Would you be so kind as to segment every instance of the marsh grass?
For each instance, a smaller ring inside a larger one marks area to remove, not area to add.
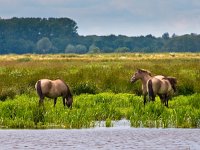
[[[120,120],[124,118],[131,121],[131,127],[140,127],[163,128],[200,128],[200,111],[198,106],[200,102],[199,101],[200,94],[194,94],[190,96],[178,96],[172,99],[169,103],[169,108],[164,107],[160,102],[158,97],[155,102],[149,102],[144,108],[142,97],[131,94],[119,93],[121,94],[109,93],[100,93],[95,95],[91,94],[82,94],[78,96],[75,96],[74,101],[73,107],[71,110],[63,106],[60,98],[55,108],[53,106],[53,101],[51,100],[45,99],[45,103],[44,107],[38,107],[38,98],[27,95],[19,95],[12,99],[8,99],[5,101],[0,103],[0,124],[1,128],[88,128],[95,127],[95,122],[100,121],[105,121],[107,127],[112,127],[112,120]]]
[[[78,95],[84,93],[96,94],[103,92],[126,93],[133,93],[141,96],[141,83],[137,81],[134,85],[130,83],[130,78],[137,68],[143,68],[151,71],[153,75],[160,74],[168,76],[175,76],[178,80],[178,90],[177,95],[188,95],[200,92],[199,84],[200,74],[200,54],[186,53],[175,54],[175,57],[172,57],[168,54],[144,54],[114,54],[80,55],[73,55],[73,56],[64,54],[56,55],[5,55],[0,56],[0,78],[2,79],[0,83],[0,100],[6,100],[8,97],[13,98],[17,95],[34,93],[34,85],[38,79],[45,78],[55,79],[60,78],[66,81],[71,88],[74,94]]]
[[[3,128],[86,128],[95,126],[95,121],[107,121],[109,127],[109,120],[119,120],[123,118],[130,120],[131,126],[136,127],[200,127],[200,103],[199,96],[200,90],[199,86],[200,74],[200,54],[196,53],[185,53],[175,54],[173,57],[168,54],[145,54],[141,53],[137,54],[120,54],[116,54],[68,55],[64,54],[56,55],[4,55],[0,56],[0,120],[0,126]],[[141,94],[141,83],[137,82],[133,84],[130,83],[130,78],[137,68],[143,68],[151,71],[153,75],[158,74],[169,76],[173,76],[177,78],[178,82],[177,86],[178,90],[175,97],[169,102],[169,108],[164,107],[160,104],[160,100],[157,98],[155,103],[149,103],[144,108]],[[53,79],[60,78],[66,81],[70,87],[75,98],[72,111],[64,108],[60,100],[54,109],[52,101],[45,100],[45,109],[38,109],[38,98],[35,91],[34,86],[37,80],[42,78],[48,78]]]

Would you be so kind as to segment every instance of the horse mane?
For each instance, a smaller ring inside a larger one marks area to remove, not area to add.
[[[147,70],[143,69],[138,69],[139,72],[142,72],[148,74],[150,76],[152,76],[151,72]]]
[[[72,98],[73,96],[71,92],[69,87],[64,80],[60,79],[58,80],[61,80],[63,82],[68,89],[67,91],[68,97]]]

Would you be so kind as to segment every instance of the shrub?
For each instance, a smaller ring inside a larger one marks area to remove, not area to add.
[[[77,95],[79,95],[83,93],[93,94],[97,93],[97,89],[95,85],[95,84],[84,82],[82,82],[78,84],[73,87],[73,93]]]

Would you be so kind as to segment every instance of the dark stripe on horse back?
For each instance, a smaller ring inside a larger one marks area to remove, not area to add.
[[[41,81],[40,79],[37,83],[36,89],[37,87],[37,92],[40,97],[41,98],[43,94],[42,93],[41,85]]]
[[[148,92],[150,97],[154,97],[154,93],[152,85],[152,81],[151,78],[148,82]]]

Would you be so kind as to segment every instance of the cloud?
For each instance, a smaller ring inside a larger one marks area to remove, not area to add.
[[[0,13],[2,18],[15,17],[68,17],[76,21],[79,27],[78,32],[83,35],[94,34],[106,35],[109,34],[125,34],[130,36],[133,35],[141,35],[152,34],[157,36],[161,36],[165,32],[184,34],[193,32],[196,33],[200,33],[199,25],[200,23],[200,0],[150,0],[85,0],[28,0],[0,0]]]

